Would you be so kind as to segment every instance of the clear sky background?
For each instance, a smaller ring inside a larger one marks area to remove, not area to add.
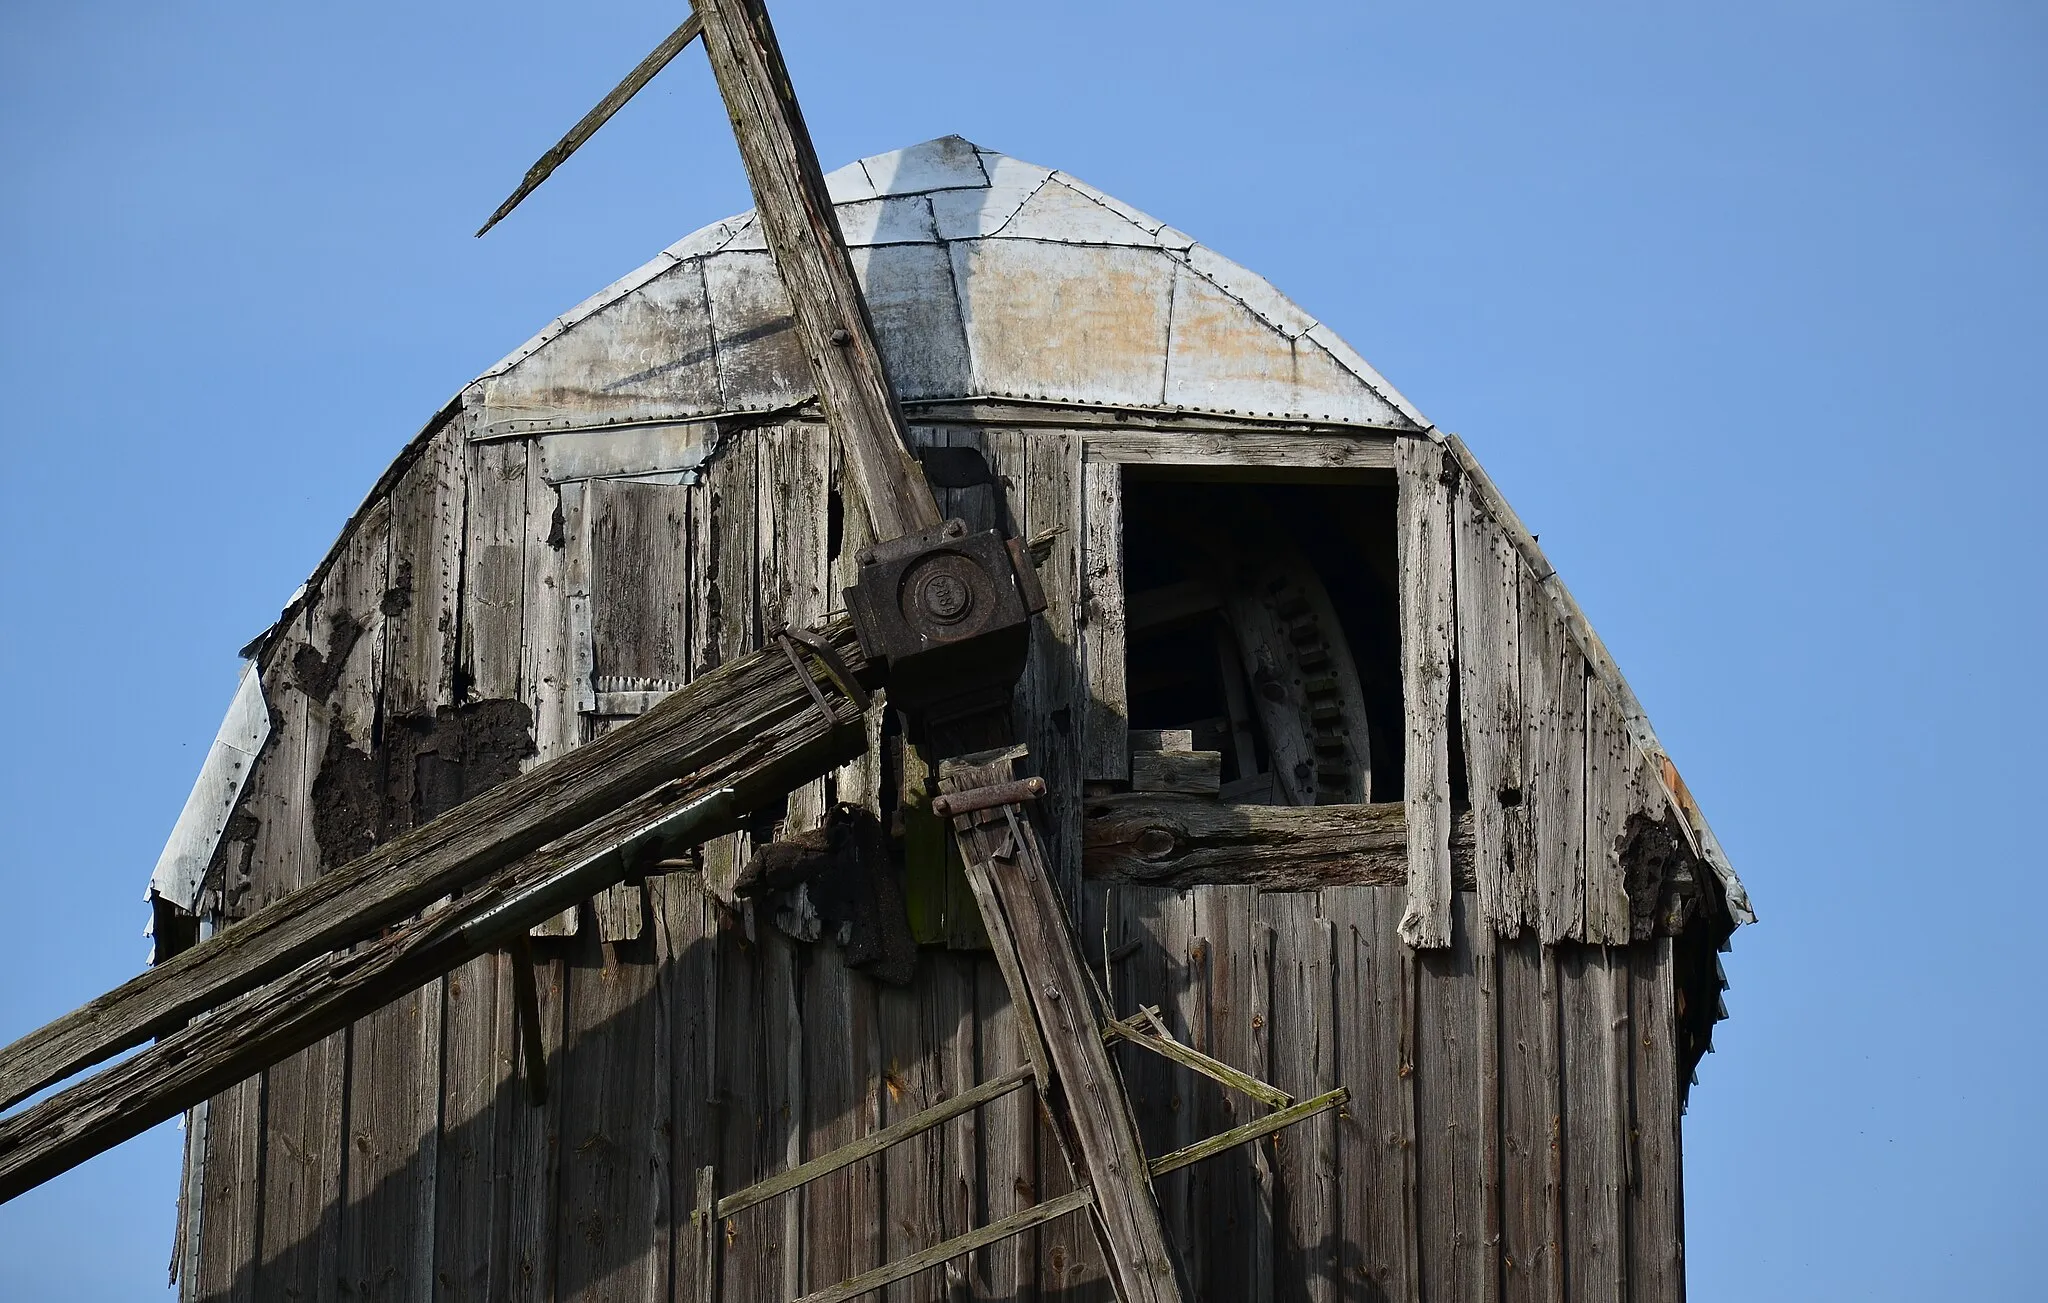
[[[1693,1299],[2039,1299],[2044,1231],[2041,786],[2043,383],[2048,376],[2048,9],[2024,3],[1447,4],[775,3],[774,14],[825,166],[947,133],[1075,174],[1259,271],[1339,331],[1442,427],[1461,432],[1533,528],[1627,672],[1751,889],[1762,918],[1726,955],[1729,1009],[1685,1120],[1688,1256]],[[469,237],[530,162],[682,17],[680,4],[452,0],[335,4],[10,2],[0,8],[0,662],[13,724],[0,766],[0,1041],[10,1040],[139,970],[144,882],[233,690],[237,648],[267,626],[393,454],[451,394],[561,311],[692,229],[751,204],[701,50],[691,50],[488,240]],[[171,1246],[180,1136],[168,1125],[0,1209],[0,1299],[161,1298]]]

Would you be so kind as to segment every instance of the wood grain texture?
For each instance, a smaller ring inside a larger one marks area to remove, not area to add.
[[[1417,1113],[1413,1089],[1415,960],[1398,934],[1405,889],[1391,886],[1335,887],[1321,891],[1320,908],[1333,927],[1339,959],[1335,995],[1340,1031],[1338,1076],[1354,1093],[1338,1124],[1344,1234],[1343,1280],[1352,1297],[1412,1299],[1423,1291],[1417,1227]]]
[[[559,1206],[555,1221],[558,1289],[564,1298],[600,1297],[625,1303],[659,1303],[670,1296],[668,1231],[671,1217],[671,1033],[658,991],[653,939],[614,945],[586,933],[571,942],[567,958],[564,1047],[550,1082],[550,1096],[560,1098]]]
[[[847,468],[879,538],[886,539],[938,525],[940,518],[930,489],[910,452],[905,424],[875,340],[873,326],[768,16],[757,0],[705,0],[697,8],[712,69],[729,112],[755,198],[761,227],[789,295],[797,329],[818,384],[819,400],[844,449]]]
[[[759,614],[759,477],[761,460],[761,432],[745,431],[728,441],[707,468],[691,512],[692,613],[689,624],[693,647],[693,679],[763,644]],[[731,905],[730,885],[753,850],[746,834],[735,834],[706,845],[699,851],[708,889]]]
[[[1589,943],[1627,947],[1632,938],[1631,907],[1621,855],[1632,815],[1662,818],[1667,808],[1656,790],[1656,780],[1644,756],[1630,737],[1612,697],[1598,680],[1589,676],[1586,682],[1586,728],[1587,768],[1585,801],[1586,829],[1584,838],[1586,939]]]
[[[207,1101],[208,1128],[197,1215],[195,1269],[182,1282],[182,1296],[212,1303],[252,1303],[256,1299],[254,1266],[258,1251],[258,1228],[262,1202],[263,1078],[258,1076],[234,1085]]]
[[[1416,948],[1440,948],[1450,945],[1452,892],[1448,711],[1454,624],[1450,489],[1442,446],[1424,439],[1403,439],[1394,446],[1398,488],[1402,676],[1405,722],[1405,801],[1408,816],[1409,896],[1401,927],[1403,939]]]
[[[1333,925],[1317,913],[1316,892],[1263,894],[1259,902],[1260,915],[1274,933],[1272,1005],[1268,1028],[1273,1054],[1268,1080],[1301,1101],[1336,1087],[1339,1068],[1339,1037],[1332,966]],[[1337,1118],[1326,1110],[1272,1137],[1276,1171],[1275,1298],[1319,1303],[1340,1298],[1342,1222],[1339,1194]]]
[[[553,489],[540,472],[541,455],[537,443],[529,448],[527,486],[528,506],[524,544],[524,600],[520,658],[520,692],[533,714],[535,754],[528,766],[559,756],[586,741],[585,711],[594,705],[594,638],[591,608],[591,514],[587,483],[572,482]],[[579,928],[581,907],[571,906],[533,929],[536,938],[573,936]],[[559,965],[560,957],[544,947],[535,962]]]
[[[1270,946],[1271,932],[1259,921],[1257,891],[1243,886],[1211,886],[1192,889],[1191,990],[1189,1036],[1194,1047],[1257,1076],[1270,1071],[1265,1052],[1269,1002],[1267,961],[1254,955]],[[1271,1147],[1255,1144],[1212,1160],[1200,1167],[1200,1228],[1191,1266],[1207,1298],[1271,1298],[1272,1226],[1261,1199]],[[1255,1103],[1231,1091],[1201,1091],[1196,1130],[1205,1135],[1223,1132],[1251,1120],[1259,1111]]]
[[[1471,893],[1454,897],[1453,945],[1449,949],[1418,954],[1416,962],[1416,1059],[1414,1083],[1417,1134],[1418,1228],[1421,1259],[1428,1296],[1466,1303],[1488,1303],[1498,1297],[1497,1207],[1499,1128],[1495,1039],[1498,1033],[1492,931],[1471,915]]]
[[[1087,694],[1082,726],[1083,778],[1090,781],[1120,781],[1127,776],[1130,762],[1126,740],[1129,711],[1126,678],[1126,616],[1123,577],[1123,524],[1121,470],[1115,462],[1089,461],[1082,467],[1082,549],[1080,563],[1082,578],[1080,644]]]
[[[1481,923],[1509,939],[1540,920],[1523,751],[1527,730],[1522,699],[1519,594],[1520,559],[1511,542],[1468,491],[1454,495],[1458,687],[1474,827],[1474,867]]]
[[[1160,793],[1164,792],[1214,795],[1220,790],[1221,751],[1181,751],[1133,750],[1130,759],[1130,778],[1133,791]]]
[[[1632,1141],[1630,1197],[1628,1206],[1630,1290],[1631,1303],[1681,1303],[1684,1297],[1683,1202],[1680,1126],[1681,1113],[1672,938],[1658,938],[1634,944],[1628,951],[1631,1019]]]
[[[1502,1215],[1500,1252],[1504,1297],[1512,1303],[1547,1303],[1563,1298],[1562,1132],[1556,958],[1532,931],[1499,947]]]
[[[1520,571],[1523,697],[1527,732],[1524,753],[1528,767],[1526,796],[1535,846],[1541,938],[1547,943],[1583,939],[1585,923],[1585,661],[1544,598],[1526,565]]]
[[[1048,607],[1033,625],[1030,655],[1017,698],[1020,739],[1030,750],[1036,770],[1047,782],[1048,794],[1039,804],[1044,821],[1041,838],[1054,884],[1067,910],[1076,910],[1080,901],[1081,849],[1079,807],[1082,785],[1080,738],[1075,734],[1089,702],[1076,632],[1083,625],[1085,593],[1082,582],[1082,474],[1079,439],[1065,431],[1039,431],[990,439],[999,464],[1021,484],[1023,532],[1026,537],[1051,536],[1050,551],[1038,570]]]
[[[1564,1220],[1567,1231],[1566,1296],[1576,1303],[1615,1303],[1628,1297],[1626,1200],[1628,1107],[1626,1071],[1629,1058],[1628,959],[1626,950],[1578,946],[1558,947],[1560,1043],[1560,1078],[1563,1084]]]
[[[1083,803],[1084,870],[1091,880],[1173,887],[1243,884],[1269,891],[1305,891],[1327,886],[1402,883],[1407,879],[1406,814],[1403,804],[1297,807],[1224,804],[1208,797],[1133,791],[1090,797]],[[1472,878],[1472,826],[1469,814],[1461,812],[1453,827],[1453,883],[1468,889]]]
[[[979,1136],[984,1220],[997,1222],[1031,1207],[1040,1198],[1037,1166],[1039,1105],[1036,1089],[1011,1093],[983,1107]],[[984,1079],[994,1079],[1028,1064],[1008,983],[992,957],[974,958],[977,1020],[980,1034],[981,1073]],[[1029,1300],[1036,1291],[1037,1236],[1033,1230],[985,1248],[976,1261],[975,1298]]]

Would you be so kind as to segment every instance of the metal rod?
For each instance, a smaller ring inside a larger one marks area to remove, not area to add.
[[[1047,785],[1042,777],[1033,776],[1027,778],[939,796],[932,801],[933,812],[943,818],[1036,799],[1044,795]]]

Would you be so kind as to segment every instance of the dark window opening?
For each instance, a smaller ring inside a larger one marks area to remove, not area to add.
[[[1222,752],[1222,799],[1253,804],[1335,804],[1400,800],[1403,778],[1396,490],[1391,479],[1334,483],[1248,483],[1191,479],[1188,472],[1126,467],[1123,486],[1127,689],[1132,730],[1191,730],[1194,750]]]

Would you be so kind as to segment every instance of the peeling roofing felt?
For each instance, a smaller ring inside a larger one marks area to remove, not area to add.
[[[1168,226],[1064,173],[1012,159],[952,135],[847,165],[826,178],[895,385],[903,400],[1009,397],[1287,417],[1413,430],[1430,423],[1358,354],[1262,278]],[[468,396],[481,404],[481,433],[682,419],[794,407],[815,393],[782,284],[751,212],[709,225],[566,313],[480,378]]]

